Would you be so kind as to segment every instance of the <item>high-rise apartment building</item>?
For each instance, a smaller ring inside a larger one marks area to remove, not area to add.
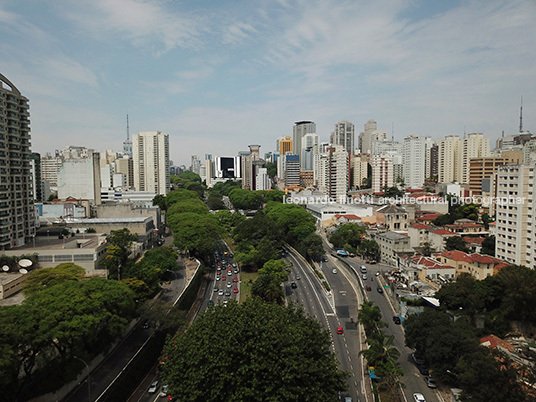
[[[393,163],[391,156],[387,155],[371,155],[372,179],[372,190],[374,193],[383,191],[386,187],[388,188],[393,187],[394,181]]]
[[[348,152],[353,153],[355,148],[355,129],[354,124],[345,120],[335,124],[334,130],[331,134],[330,141],[333,146],[341,146]]]
[[[57,179],[58,173],[63,162],[61,157],[57,156],[52,156],[46,155],[48,156],[41,157],[41,179],[48,182],[53,190],[57,190]]]
[[[371,155],[391,154],[395,154],[394,153],[402,155],[403,149],[403,144],[399,142],[392,140],[378,140],[372,142],[372,146]]]
[[[451,183],[455,181],[459,181],[460,174],[459,170],[460,166],[460,138],[457,136],[447,136],[442,140],[438,140],[438,183]]]
[[[314,171],[314,155],[318,154],[319,142],[319,136],[314,133],[307,133],[302,138],[302,147],[300,157],[300,163],[302,171]]]
[[[299,121],[294,123],[293,130],[293,137],[292,146],[293,154],[300,155],[302,147],[302,139],[304,135],[311,133],[316,133],[316,124],[311,121]],[[283,155],[283,153],[280,154]]]
[[[28,99],[4,76],[0,74],[0,250],[24,245],[35,236],[35,214],[33,202],[34,194],[33,195],[30,161],[30,127]]]
[[[536,186],[536,164],[511,164],[498,167],[496,183],[496,245],[495,256],[512,264],[523,265],[532,269],[536,268],[536,198],[533,193]]]
[[[354,189],[360,189],[366,184],[366,180],[368,176],[368,166],[370,159],[369,155],[361,154],[356,151],[353,155],[350,156],[350,163],[351,187]]]
[[[369,120],[364,126],[364,131],[360,133],[359,138],[359,148],[362,154],[366,153],[369,154],[372,152],[372,145],[373,141],[387,141],[387,130],[377,130],[377,122],[373,120]]]
[[[169,137],[167,133],[163,133],[159,131],[144,131],[133,136],[133,151],[134,185],[138,191],[150,191],[156,194],[166,195],[169,191],[170,185],[170,178],[169,141]]]
[[[460,172],[459,182],[462,184],[469,184],[469,178],[470,158],[479,158],[491,156],[490,149],[490,140],[480,133],[469,133],[466,138],[462,140],[461,145]]]
[[[414,135],[412,135],[405,138],[403,142],[403,166],[404,182],[407,187],[422,187],[425,180],[426,158],[426,138]]]
[[[338,202],[346,202],[346,200],[348,193],[350,174],[350,166],[349,159],[350,153],[341,146],[336,146],[328,148],[329,161],[328,166],[329,171],[328,178],[328,193],[329,197],[334,199]]]
[[[58,173],[58,198],[63,199],[72,198],[86,200],[90,200],[93,204],[97,205],[101,204],[101,179],[100,154],[96,152],[92,153],[84,154],[79,157],[73,157],[64,160]]]
[[[505,165],[513,162],[509,157],[482,157],[480,158],[471,158],[469,165],[469,189],[472,195],[478,196],[491,190],[485,188],[483,189],[483,185],[486,185],[486,180],[490,179],[491,180],[497,172],[499,166]]]

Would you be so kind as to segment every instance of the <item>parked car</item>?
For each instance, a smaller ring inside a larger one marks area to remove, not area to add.
[[[413,396],[415,402],[426,402],[426,401],[424,397],[421,393],[414,393]]]
[[[396,325],[400,325],[401,324],[401,320],[400,317],[396,316],[393,316],[393,321]]]
[[[159,392],[159,397],[166,397],[168,393],[168,385],[163,385],[160,394]]]
[[[425,380],[428,387],[431,388],[437,388],[437,385],[434,379],[428,376],[424,376],[424,380]]]
[[[156,380],[152,382],[148,390],[149,393],[152,394],[156,393],[159,383],[159,382],[160,381]]]
[[[297,287],[297,286],[296,282],[291,282],[291,288],[296,289]]]

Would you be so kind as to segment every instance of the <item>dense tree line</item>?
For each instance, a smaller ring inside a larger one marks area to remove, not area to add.
[[[241,305],[231,302],[227,307],[217,306],[210,308],[195,321],[185,333],[179,334],[168,341],[163,352],[163,377],[169,388],[174,400],[187,401],[276,401],[289,400],[312,401],[339,401],[338,392],[343,391],[348,374],[338,369],[338,362],[330,349],[331,343],[330,336],[314,318],[306,316],[302,310],[292,306],[286,307],[273,303],[266,303],[257,298],[251,298]]]
[[[499,352],[480,346],[478,338],[491,334],[502,337],[515,328],[534,328],[536,324],[536,313],[533,307],[536,302],[536,272],[523,266],[512,265],[503,268],[495,275],[482,280],[476,280],[468,274],[461,274],[455,282],[443,286],[435,295],[440,301],[441,310],[426,309],[420,316],[411,316],[405,321],[407,345],[420,351],[428,361],[435,376],[464,390],[462,400],[485,401],[524,400],[534,400],[534,395],[527,395],[527,388],[522,383],[532,384],[536,383],[535,372],[527,367],[522,372],[515,370],[521,366],[513,364],[507,356]],[[477,321],[483,322],[484,326],[476,326]],[[446,314],[445,309],[453,313]]]
[[[73,356],[90,359],[110,346],[115,339],[121,335],[135,313],[134,293],[125,284],[100,278],[83,279],[83,269],[69,262],[53,268],[34,271],[28,274],[28,287],[25,292],[27,297],[21,305],[5,306],[0,309],[0,387],[4,400],[18,400],[52,391],[72,379],[83,367]]]
[[[290,267],[290,264],[280,258],[279,260],[273,260],[267,261],[259,271],[259,276],[253,285],[252,290],[253,295],[259,296],[266,301],[270,302],[283,303],[284,299],[284,295],[282,286],[283,282],[288,281],[288,271]]]

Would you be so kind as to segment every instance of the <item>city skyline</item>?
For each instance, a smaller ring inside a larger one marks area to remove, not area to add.
[[[534,129],[535,54],[529,51],[536,28],[531,22],[536,12],[536,4],[524,1],[504,2],[364,2],[237,2],[229,4],[150,3],[130,0],[102,1],[88,3],[54,2],[5,2],[0,4],[0,29],[3,39],[0,49],[0,69],[30,101],[32,150],[44,154],[71,145],[120,150],[126,137],[126,113],[130,117],[130,134],[154,129],[169,133],[170,157],[176,165],[187,164],[191,154],[202,153],[233,155],[258,142],[262,152],[273,151],[276,137],[291,136],[294,121],[314,120],[320,140],[328,139],[334,124],[345,119],[356,125],[356,137],[369,119],[377,120],[378,126],[399,141],[412,134],[435,138],[479,131],[494,141],[504,129],[506,135],[518,132],[520,97],[524,95],[524,128]]]

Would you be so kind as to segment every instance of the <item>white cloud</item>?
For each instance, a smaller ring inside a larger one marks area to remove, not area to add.
[[[238,44],[242,43],[252,34],[259,33],[251,24],[242,22],[236,22],[228,27],[224,32],[223,37],[223,44]]]

